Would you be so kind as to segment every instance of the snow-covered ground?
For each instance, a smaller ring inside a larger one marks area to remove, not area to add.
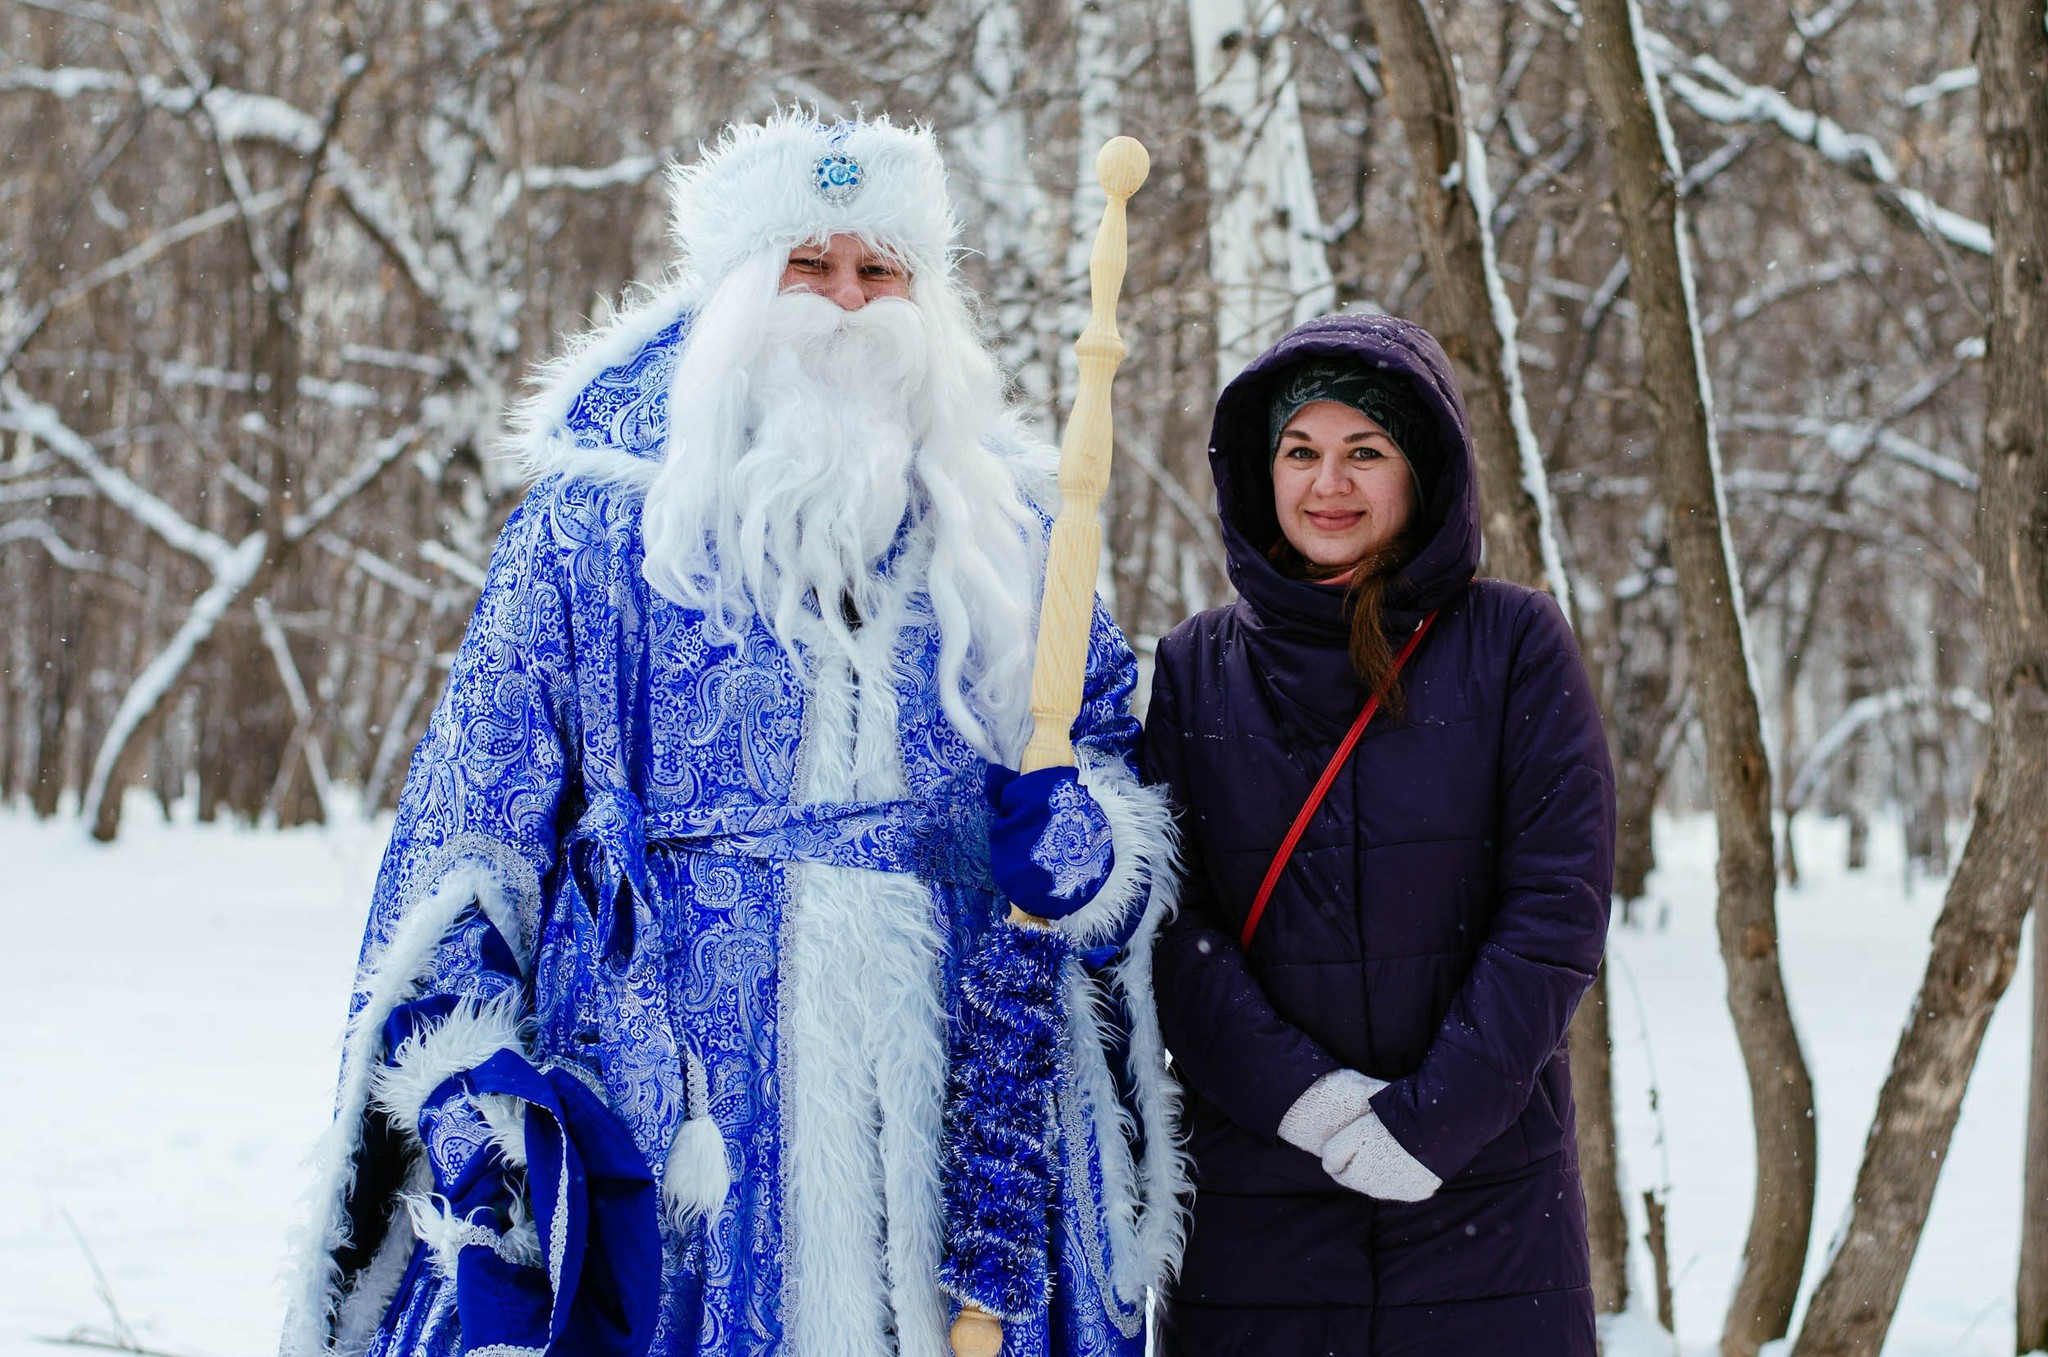
[[[275,1349],[280,1249],[304,1181],[302,1158],[326,1115],[341,1012],[381,833],[371,827],[267,833],[224,827],[166,826],[139,802],[112,849],[86,844],[76,826],[0,812],[0,932],[7,960],[0,1005],[0,1357],[50,1353],[42,1339],[115,1328],[94,1271],[143,1346],[188,1357],[258,1357]],[[1638,929],[1617,929],[1611,986],[1627,1191],[1641,1235],[1641,1190],[1665,1187],[1683,1357],[1710,1353],[1738,1258],[1750,1196],[1746,1087],[1725,1005],[1712,925],[1712,824],[1696,818],[1660,824],[1661,867]],[[1788,982],[1818,1090],[1821,1154],[1816,1259],[1842,1214],[1874,1098],[1923,963],[1940,884],[1903,885],[1897,834],[1877,834],[1870,871],[1845,875],[1838,826],[1801,824],[1805,886],[1780,898]],[[2001,1357],[2010,1351],[2027,1033],[2025,961],[1994,1021],[1886,1354],[1890,1357]],[[1629,1355],[1670,1352],[1633,1324],[1609,1348]],[[1648,1262],[1638,1251],[1636,1285],[1647,1292]]]
[[[1631,1276],[1641,1305],[1652,1305],[1641,1192],[1664,1186],[1676,1325],[1684,1357],[1713,1354],[1748,1226],[1753,1155],[1746,1081],[1726,1005],[1713,919],[1714,835],[1710,819],[1658,823],[1659,867],[1633,928],[1616,927],[1610,946],[1610,997],[1619,1131],[1635,1249]],[[1809,1293],[1829,1242],[1845,1215],[1876,1098],[1923,970],[1944,883],[1905,878],[1897,828],[1873,830],[1869,870],[1845,872],[1846,825],[1798,821],[1802,886],[1779,893],[1781,948],[1790,999],[1816,1089],[1819,1159],[1815,1228],[1805,1284]],[[2011,988],[1995,1013],[1884,1353],[1888,1357],[2001,1357],[2012,1352],[2028,1040],[2029,932]],[[1631,1324],[1629,1340],[1609,1347],[1626,1357],[1667,1357],[1671,1344],[1643,1342]]]

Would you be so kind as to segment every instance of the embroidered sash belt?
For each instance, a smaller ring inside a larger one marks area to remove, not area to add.
[[[646,880],[645,853],[647,846],[784,863],[797,862],[910,874],[924,880],[994,893],[987,856],[987,835],[978,800],[904,800],[778,805],[759,804],[711,806],[664,804],[658,799],[645,808],[630,794],[607,792],[592,798],[569,841],[593,840],[636,886]]]

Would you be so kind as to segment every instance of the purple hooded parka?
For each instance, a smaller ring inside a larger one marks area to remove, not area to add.
[[[1143,753],[1148,778],[1168,786],[1181,820],[1187,875],[1179,918],[1161,934],[1154,963],[1163,1030],[1182,1084],[1197,1191],[1184,1263],[1165,1309],[1163,1354],[1318,1354],[1340,1357],[1592,1357],[1593,1321],[1565,1030],[1604,948],[1613,860],[1614,784],[1594,696],[1566,620],[1548,595],[1475,575],[1481,539],[1474,461],[1463,403],[1442,348],[1420,326],[1384,316],[1324,317],[1296,328],[1229,385],[1217,404],[1210,454],[1236,601],[1193,617],[1160,641]],[[1376,716],[1293,855],[1247,952],[1238,935],[1274,850],[1366,697],[1349,664],[1342,590],[1284,578],[1265,557],[1279,533],[1272,502],[1267,407],[1275,373],[1304,357],[1341,355],[1406,376],[1433,417],[1440,457],[1423,513],[1425,542],[1384,593],[1384,625],[1397,646],[1432,608],[1441,612],[1401,677],[1406,712]],[[1312,1082],[1342,1067],[1391,1081],[1372,1108],[1399,1144],[1444,1182],[1432,1198],[1411,1204],[1377,1201],[1340,1187],[1313,1156],[1278,1139],[1280,1120]]]

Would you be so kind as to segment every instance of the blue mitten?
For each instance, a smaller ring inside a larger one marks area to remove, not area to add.
[[[395,1053],[380,1078],[380,1103],[412,1120],[433,1171],[435,1191],[407,1196],[413,1227],[422,1244],[408,1268],[409,1280],[429,1264],[451,1283],[465,1351],[573,1352],[578,1357],[636,1357],[647,1352],[659,1306],[662,1248],[656,1212],[657,1186],[629,1131],[599,1095],[561,1067],[542,1072],[520,1048],[508,1005],[436,995],[398,1008],[385,1025]],[[497,1048],[467,1069],[444,1072],[493,1044]],[[441,1075],[414,1110],[411,1098]]]
[[[992,873],[1000,891],[1014,904],[1028,913],[1046,919],[1062,919],[1084,908],[1110,877],[1115,859],[1109,820],[1103,810],[1080,783],[1074,767],[1047,768],[1023,775],[992,764],[987,773]]]

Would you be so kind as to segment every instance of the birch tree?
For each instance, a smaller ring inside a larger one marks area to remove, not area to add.
[[[1210,281],[1215,293],[1216,354],[1219,382],[1227,382],[1293,324],[1331,309],[1334,295],[1294,78],[1287,7],[1278,0],[1188,0],[1187,11],[1208,187]]]
[[[1019,13],[1012,0],[995,0],[973,16],[961,41],[968,55],[954,92],[956,181],[964,187],[963,203],[993,288],[986,300],[993,313],[998,350],[1027,400],[1041,409],[1053,399],[1061,336],[1056,325],[1062,314],[1052,246],[1053,208],[1034,171],[1028,120],[1019,95],[1025,51]]]
[[[1614,163],[1614,194],[1625,244],[1643,354],[1643,394],[1657,426],[1655,459],[1714,799],[1719,840],[1717,925],[1728,976],[1728,997],[1749,1080],[1756,1145],[1756,1183],[1745,1259],[1722,1335],[1723,1357],[1753,1357],[1762,1344],[1785,1334],[1798,1290],[1813,1212],[1816,1143],[1811,1082],[1788,1007],[1778,958],[1770,780],[1737,571],[1728,530],[1710,387],[1700,335],[1686,219],[1675,191],[1683,176],[1656,82],[1643,53],[1644,29],[1634,0],[1586,0],[1581,51]]]

